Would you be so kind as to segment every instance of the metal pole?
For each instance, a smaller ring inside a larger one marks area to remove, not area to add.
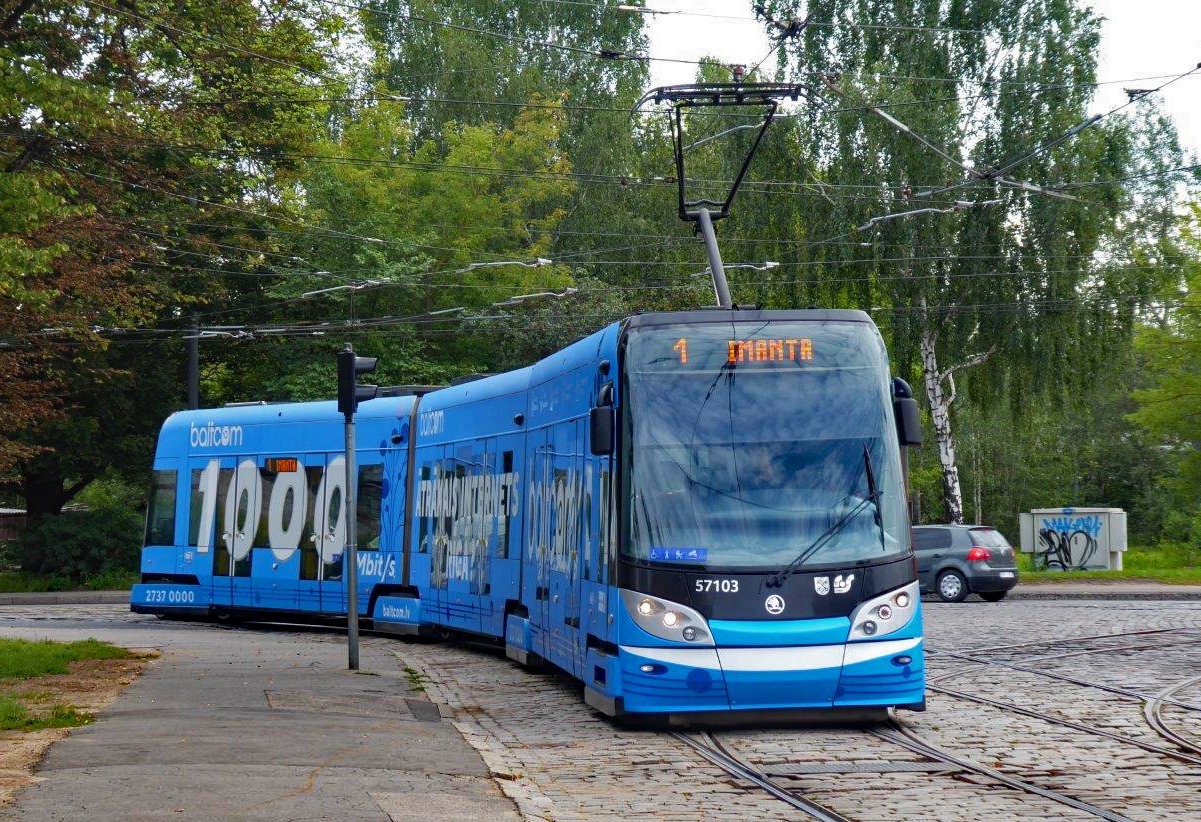
[[[346,484],[344,493],[347,542],[344,552],[346,570],[344,575],[347,583],[348,653],[348,668],[353,671],[359,669],[359,644],[357,578],[357,521],[355,501],[355,428],[353,414],[347,414],[345,418]]]
[[[698,224],[707,249],[717,305],[721,308],[732,308],[732,301],[710,213],[707,209],[701,207],[698,211]]]
[[[197,409],[199,405],[199,382],[198,371],[199,349],[199,317],[195,312],[192,316],[192,327],[191,334],[188,340],[187,353],[186,381],[187,385],[187,401],[189,409]]]

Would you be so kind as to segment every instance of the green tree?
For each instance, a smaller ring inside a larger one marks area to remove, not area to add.
[[[1192,253],[1182,279],[1185,290],[1182,295],[1173,290],[1164,297],[1163,311],[1157,322],[1140,326],[1137,337],[1137,346],[1153,384],[1132,394],[1139,406],[1129,417],[1158,440],[1159,446],[1172,455],[1176,474],[1166,476],[1164,484],[1179,512],[1172,523],[1175,539],[1187,535],[1194,543],[1201,543],[1201,507],[1197,502],[1201,488],[1201,229],[1201,206],[1193,205],[1189,229],[1185,233],[1185,239]]]
[[[220,358],[208,368],[211,399],[304,399],[333,396],[332,350],[348,339],[363,353],[381,358],[377,380],[383,384],[439,382],[462,373],[495,369],[498,350],[472,334],[451,334],[465,318],[497,313],[496,303],[521,294],[562,291],[574,285],[569,267],[537,263],[551,253],[554,231],[574,191],[570,163],[561,146],[562,112],[536,99],[506,127],[495,123],[447,124],[439,137],[422,140],[412,132],[404,103],[381,103],[343,114],[336,134],[316,143],[299,174],[296,197],[309,223],[337,227],[337,233],[306,231],[293,236],[283,252],[309,275],[277,278],[258,307],[244,315],[244,321],[269,331],[253,342],[233,343],[246,351],[233,370]],[[503,174],[454,173],[484,167],[506,168]]]
[[[216,254],[198,250],[246,229],[254,214],[283,213],[278,193],[294,176],[294,152],[312,138],[322,121],[313,99],[327,95],[313,80],[337,87],[337,78],[328,78],[320,47],[336,29],[312,6],[273,2],[181,3],[16,1],[0,14],[0,341],[5,423],[0,426],[0,478],[21,490],[32,518],[55,513],[108,463],[145,468],[155,428],[178,392],[170,372],[172,345],[157,352],[111,341],[118,329],[177,326],[188,306],[220,304],[245,292],[245,275],[262,266],[264,243],[247,239]],[[231,272],[223,282],[197,270],[202,267]],[[141,332],[126,337],[152,343],[154,335]]]
[[[1161,121],[1120,114],[1090,123],[1089,107],[1095,82],[1099,19],[1079,3],[1054,1],[948,3],[941,0],[818,0],[804,9],[817,24],[782,48],[778,70],[813,86],[813,98],[796,116],[802,160],[790,178],[822,196],[807,199],[805,212],[781,223],[806,242],[781,246],[779,260],[806,271],[799,288],[781,293],[794,301],[875,307],[902,373],[920,384],[929,404],[948,519],[961,522],[964,511],[951,411],[964,379],[976,401],[996,403],[1004,396],[1015,414],[1037,398],[1074,389],[1078,378],[1095,370],[1105,346],[1128,335],[1137,307],[1154,293],[1155,271],[1095,263],[1129,227],[1124,220],[1140,205],[1148,228],[1161,226],[1173,200],[1135,199],[1128,187],[1111,183],[1137,173],[1140,152],[1161,170],[1178,164],[1178,151]],[[764,12],[778,19],[801,15],[798,2],[763,2]],[[1182,179],[1169,174],[1156,181],[1170,187]]]

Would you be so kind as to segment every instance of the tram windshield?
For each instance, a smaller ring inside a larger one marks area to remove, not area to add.
[[[873,327],[865,323],[769,321],[660,326],[630,329],[624,361],[627,406],[625,448],[630,503],[624,552],[634,560],[683,567],[759,570],[784,566],[803,556],[797,567],[869,561],[909,551],[908,526],[885,352]]]

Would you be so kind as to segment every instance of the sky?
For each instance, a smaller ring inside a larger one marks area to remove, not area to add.
[[[1201,0],[1092,0],[1089,4],[1104,20],[1098,70],[1099,87],[1091,113],[1103,113],[1126,101],[1123,87],[1151,88],[1167,80],[1135,79],[1163,75],[1176,75],[1201,64]],[[715,56],[726,62],[753,66],[766,55],[771,47],[759,24],[754,21],[749,0],[643,0],[638,4],[665,11],[687,11],[689,15],[668,14],[648,15],[649,53],[655,56],[694,60],[704,56]],[[1201,72],[1168,86],[1160,95],[1162,107],[1176,124],[1184,150],[1201,156]],[[654,61],[651,68],[653,86],[693,82],[696,66]]]

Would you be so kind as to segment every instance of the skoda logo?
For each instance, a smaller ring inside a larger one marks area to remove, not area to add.
[[[765,607],[768,612],[773,615],[777,615],[783,612],[785,608],[785,602],[783,598],[777,594],[773,594],[768,597],[765,602]]]

